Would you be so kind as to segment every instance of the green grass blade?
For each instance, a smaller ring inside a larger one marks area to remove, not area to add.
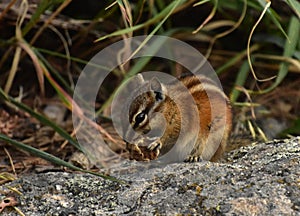
[[[31,154],[39,157],[58,165],[60,165],[73,169],[73,170],[82,171],[82,169],[73,165],[54,156],[48,153],[35,148],[31,146],[27,145],[23,143],[12,139],[0,133],[0,140],[2,140],[14,146],[19,149],[21,149]]]
[[[198,2],[193,5],[194,7],[204,4],[208,2],[210,2],[210,0],[202,0]]]
[[[69,84],[67,82],[60,74],[47,60],[42,54],[35,49],[33,47],[33,49],[35,53],[38,57],[41,62],[48,68],[49,68],[49,69],[54,76],[64,87],[69,93],[73,93],[73,91]]]
[[[269,8],[267,11],[267,13],[272,20],[273,22],[276,26],[282,33],[287,39],[289,39],[288,35],[286,33],[280,23],[275,12],[272,8]],[[265,0],[257,0],[262,7],[264,8],[267,3],[267,1]]]
[[[44,116],[34,111],[29,107],[24,104],[19,102],[12,97],[9,96],[5,94],[1,87],[0,89],[0,99],[1,97],[4,99],[8,102],[14,105],[20,109],[28,113],[33,117],[40,121],[42,124],[47,125],[54,129],[56,132],[73,145],[78,149],[81,151],[83,151],[82,147],[80,146],[78,142],[73,139],[66,131]]]
[[[148,35],[146,37],[139,46],[131,55],[129,58],[130,59],[137,53],[138,53],[140,49],[145,46],[145,45],[152,37],[162,26],[167,19],[169,18],[173,11],[174,11],[180,2],[180,0],[175,1],[178,3],[178,4],[174,4],[173,8],[169,11],[169,13],[165,16],[163,20],[158,23],[152,32]]]
[[[96,68],[103,69],[109,71],[110,71],[110,68],[105,67],[100,65],[89,62],[90,61],[83,60],[79,58],[73,57],[71,56],[69,59],[75,62],[80,63],[83,65],[85,65],[89,63],[91,67],[92,66]],[[68,59],[68,56],[64,54],[45,49],[36,47],[32,47],[36,50],[42,53],[45,53],[53,56],[58,57],[65,59]]]
[[[144,27],[152,24],[156,22],[158,22],[158,20],[163,19],[169,14],[169,12],[173,10],[174,6],[179,6],[185,2],[187,0],[178,0],[171,2],[167,7],[155,16],[144,23],[128,28],[119,30],[112,33],[99,38],[95,41],[97,42],[111,37],[118,36],[132,32],[140,29]]]
[[[294,11],[300,20],[300,5],[299,1],[293,0],[287,0],[286,2]]]
[[[57,4],[59,4],[63,2],[65,0],[44,0],[40,1],[35,12],[31,17],[29,21],[22,30],[22,33],[24,37],[32,28],[36,26],[36,24],[39,20],[41,15],[50,7],[54,7]]]
[[[226,70],[227,69],[241,61],[247,54],[247,50],[245,50],[241,52],[236,55],[230,59],[223,65],[216,69],[216,73],[219,74],[220,74]],[[250,52],[253,52],[259,49],[260,47],[260,45],[258,44],[253,44],[250,48]]]
[[[293,123],[292,126],[287,129],[286,129],[280,133],[281,138],[282,137],[285,137],[289,135],[293,135],[296,136],[300,135],[300,118],[296,119]]]
[[[286,40],[283,55],[285,57],[291,57],[293,56],[295,51],[296,51],[296,47],[299,41],[300,27],[300,22],[295,16],[291,17],[288,29],[288,34],[289,40]],[[273,85],[268,88],[264,90],[259,92],[260,93],[266,93],[272,90],[278,86],[286,76],[288,73],[288,69],[289,63],[285,62],[284,62],[282,63],[281,63],[279,68],[278,75]]]
[[[128,79],[136,74],[141,71],[144,66],[148,63],[157,51],[161,48],[162,44],[160,43],[153,43],[155,45],[151,46],[151,49],[147,51],[149,51],[149,55],[153,54],[152,55],[152,56],[140,58],[138,60],[128,72],[120,85],[120,86],[125,83]],[[100,109],[96,112],[96,116],[99,116],[106,107],[111,103],[118,88],[116,88],[114,92],[111,95],[105,102]],[[169,36],[173,34],[175,32],[179,30],[180,29],[173,29],[164,33],[165,36]],[[159,40],[159,42],[163,42],[163,40]]]
[[[247,61],[244,61],[244,62],[241,67],[236,78],[235,82],[235,86],[244,86],[244,85],[249,73],[249,65]],[[235,103],[238,97],[239,97],[240,91],[234,88],[230,96],[230,101],[233,103]]]
[[[74,165],[63,160],[48,153],[35,148],[31,146],[27,145],[23,143],[12,139],[0,133],[0,140],[2,140],[14,146],[19,149],[21,149],[33,155],[37,156],[50,162],[55,164],[69,168],[73,170],[79,171],[96,175],[105,179],[119,182],[123,182],[122,181],[110,176],[107,176],[99,173],[95,173],[90,171],[85,170],[75,166]]]

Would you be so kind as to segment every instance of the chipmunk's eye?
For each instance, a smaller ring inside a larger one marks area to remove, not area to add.
[[[137,115],[136,114],[135,120],[135,124],[139,124],[144,121],[147,115],[144,111],[142,112]]]

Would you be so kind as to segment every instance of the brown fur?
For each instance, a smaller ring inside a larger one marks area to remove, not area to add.
[[[161,113],[165,119],[165,130],[162,136],[154,142],[139,141],[150,149],[155,151],[162,155],[167,153],[173,147],[177,140],[181,129],[187,134],[186,138],[188,143],[188,134],[193,132],[198,125],[200,128],[196,143],[192,148],[189,155],[185,160],[188,161],[197,161],[201,159],[215,161],[221,157],[226,147],[226,145],[232,125],[231,121],[232,115],[229,101],[225,94],[215,85],[213,81],[208,78],[204,77],[187,76],[179,79],[182,83],[189,91],[185,91],[178,83],[174,82],[166,85],[158,83],[157,79],[149,81],[144,81],[140,80],[142,85],[137,91],[148,89],[149,91],[143,93],[136,98],[130,106],[129,113],[129,120],[135,131],[141,134],[145,134],[151,130],[160,130],[162,127],[161,117],[150,117],[156,112]],[[147,114],[147,119],[140,124],[136,124],[135,118],[142,110]],[[178,154],[187,150],[188,146],[183,140],[178,148]],[[157,95],[157,91],[164,93],[164,98],[160,101],[160,95]],[[193,109],[198,111],[198,116],[191,114]],[[189,99],[189,94],[194,100],[193,104]],[[197,121],[197,117],[201,122]]]

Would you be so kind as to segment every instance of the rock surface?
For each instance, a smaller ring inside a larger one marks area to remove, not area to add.
[[[18,197],[19,203],[18,208],[26,215],[146,215],[173,215],[178,214],[217,215],[300,215],[300,137],[291,139],[251,145],[229,153],[226,157],[226,162],[218,163],[207,162],[170,164],[159,168],[151,168],[143,167],[143,171],[133,172],[134,168],[122,169],[123,175],[116,167],[112,174],[125,180],[126,184],[105,180],[99,177],[87,174],[78,174],[63,172],[54,172],[35,174],[23,177],[0,187],[1,192],[8,191],[8,186],[16,186],[23,195]],[[5,209],[2,215],[18,215],[15,210]],[[134,163],[128,162],[127,166]]]

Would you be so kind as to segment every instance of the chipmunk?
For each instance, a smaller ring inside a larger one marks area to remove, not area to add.
[[[223,155],[232,126],[232,115],[230,103],[224,92],[209,78],[202,75],[197,76],[191,75],[179,77],[179,80],[164,84],[156,77],[148,81],[144,81],[143,75],[139,74],[132,79],[137,87],[133,93],[135,96],[132,100],[129,106],[129,115],[123,115],[129,118],[130,125],[124,129],[124,140],[126,143],[126,147],[130,154],[131,159],[142,160],[151,160],[172,151],[172,156],[176,157],[175,161],[180,161],[193,162],[203,160],[217,161]],[[182,139],[178,141],[182,130],[184,134]],[[196,132],[196,136],[191,135]]]

